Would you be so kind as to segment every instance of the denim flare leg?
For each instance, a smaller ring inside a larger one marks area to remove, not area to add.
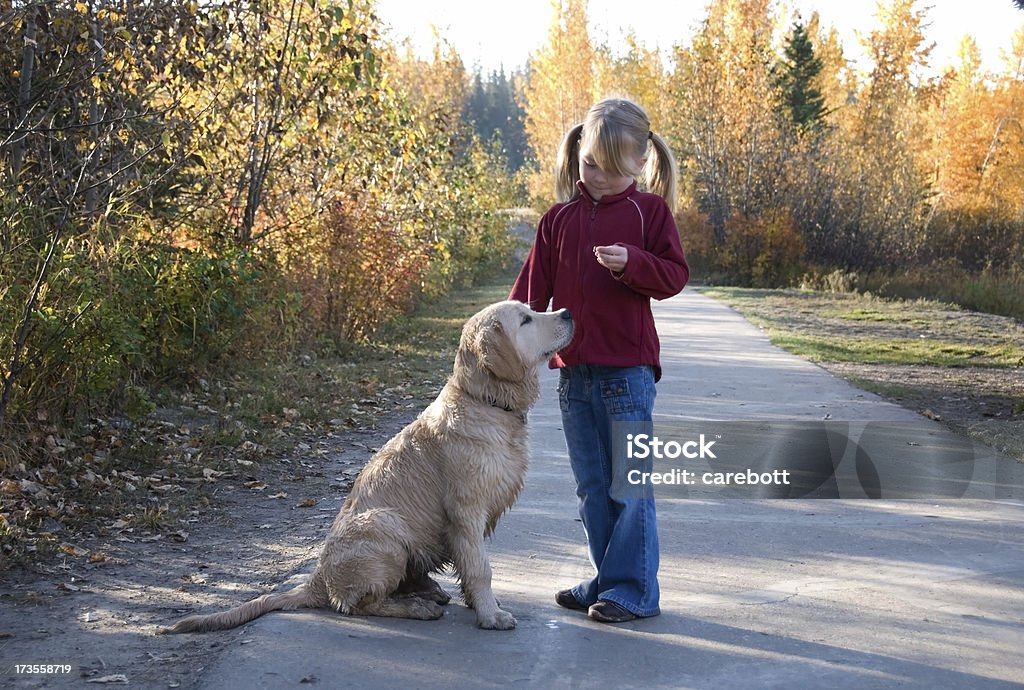
[[[572,469],[576,480],[580,514],[586,533],[590,558],[596,570],[596,576],[573,587],[572,592],[579,602],[590,606],[599,600],[613,601],[638,616],[653,616],[660,613],[658,580],[659,551],[654,497],[648,490],[638,497],[613,495],[612,431],[614,422],[650,422],[656,393],[653,371],[649,366],[621,367],[578,365],[561,369],[558,389],[563,425]]]

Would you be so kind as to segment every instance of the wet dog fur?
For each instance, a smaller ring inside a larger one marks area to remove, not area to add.
[[[573,339],[573,322],[567,310],[541,314],[518,302],[508,301],[490,305],[465,323],[451,376],[436,400],[375,454],[361,472],[325,539],[317,567],[308,582],[287,592],[268,594],[221,613],[188,616],[161,632],[170,633],[202,632],[236,627],[270,611],[306,608],[330,608],[343,614],[424,619],[439,619],[450,598],[430,575],[451,566],[457,574],[466,605],[475,609],[480,628],[510,630],[517,624],[511,613],[500,608],[491,589],[491,568],[483,539],[493,531],[500,516],[515,503],[522,487],[528,463],[527,412],[539,397],[538,368]]]

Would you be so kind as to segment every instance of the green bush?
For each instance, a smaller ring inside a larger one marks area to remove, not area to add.
[[[138,352],[140,369],[163,379],[176,378],[206,370],[230,354],[250,353],[255,349],[247,340],[252,334],[247,326],[261,320],[261,314],[267,307],[266,299],[273,294],[272,267],[263,266],[255,255],[241,250],[214,256],[158,245],[147,245],[128,254],[123,273],[115,285],[124,301],[132,305],[129,311],[133,329],[138,331],[143,350]]]
[[[38,304],[31,315],[7,416],[29,418],[37,409],[65,419],[121,407],[137,414],[147,410],[145,385],[159,381],[185,381],[234,355],[250,355],[267,346],[260,329],[250,328],[254,323],[268,320],[276,287],[271,272],[253,255],[238,251],[215,257],[148,242],[121,239],[106,247],[76,237],[63,241],[41,286]],[[24,278],[39,270],[38,255],[25,246],[18,258],[23,278],[5,282],[0,335],[5,343],[13,343],[25,317],[24,310],[35,281]],[[11,362],[12,350],[3,353],[4,374]]]

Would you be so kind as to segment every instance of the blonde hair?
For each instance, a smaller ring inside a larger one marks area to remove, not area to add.
[[[664,139],[651,131],[649,118],[643,109],[634,102],[619,98],[607,98],[593,105],[588,112],[583,123],[576,125],[567,132],[559,148],[555,173],[555,190],[557,199],[564,202],[575,198],[578,193],[580,151],[585,149],[599,168],[612,175],[636,177],[650,191],[663,197],[671,210],[675,211],[677,195],[676,189],[677,165],[673,154]],[[642,170],[635,170],[632,163],[639,159],[647,159]],[[648,156],[648,141],[651,148]]]

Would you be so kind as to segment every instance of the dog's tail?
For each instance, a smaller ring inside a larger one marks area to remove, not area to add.
[[[159,634],[173,634],[195,632],[206,632],[233,628],[248,622],[268,612],[278,610],[292,610],[302,608],[314,608],[320,605],[314,598],[307,585],[307,583],[283,593],[267,594],[223,612],[215,614],[189,616],[169,627],[161,630]]]

